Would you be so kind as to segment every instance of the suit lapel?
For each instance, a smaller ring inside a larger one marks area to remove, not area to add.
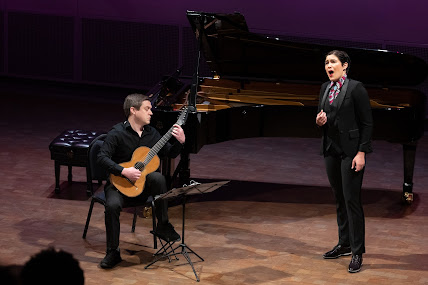
[[[328,88],[329,86],[329,84],[327,84],[324,94],[322,98],[321,104],[320,106],[321,108],[319,109],[323,109],[324,107],[324,106],[327,96],[328,93],[330,88]]]
[[[336,99],[337,99],[337,110],[339,110],[341,106],[347,91],[348,86],[349,82],[349,80],[347,77],[346,79],[343,86],[342,86],[341,90]]]

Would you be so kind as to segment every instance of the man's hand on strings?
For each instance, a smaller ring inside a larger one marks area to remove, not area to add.
[[[128,167],[130,168],[124,168],[121,173],[122,175],[126,177],[130,180],[133,181],[137,181],[141,176],[141,171],[133,167]]]
[[[185,135],[183,130],[180,125],[175,124],[173,129],[172,134],[181,144],[184,144],[185,140]]]

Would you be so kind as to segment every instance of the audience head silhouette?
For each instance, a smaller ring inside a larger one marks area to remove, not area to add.
[[[72,285],[70,284],[77,285],[84,284],[84,276],[83,271],[80,267],[78,260],[75,259],[72,254],[61,250],[58,251],[51,247],[34,255],[24,266],[21,273],[22,283],[23,285],[36,284],[40,284],[49,285],[53,284]]]
[[[1,284],[6,284],[11,285],[20,284],[19,281],[19,272],[21,271],[21,267],[23,266],[11,265],[8,266],[0,265],[0,280]]]

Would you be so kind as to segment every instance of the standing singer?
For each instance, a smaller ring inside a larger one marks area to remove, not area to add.
[[[365,221],[361,198],[361,191],[366,160],[366,154],[372,152],[371,140],[373,125],[371,108],[368,93],[361,82],[348,78],[351,61],[347,53],[343,51],[333,50],[326,55],[325,62],[325,68],[329,81],[324,83],[321,88],[316,124],[321,127],[323,132],[321,148],[321,153],[324,157],[328,179],[335,195],[338,230],[338,243],[332,250],[325,253],[322,258],[331,259],[353,254],[348,269],[350,273],[360,272],[363,261],[362,255],[365,251]]]

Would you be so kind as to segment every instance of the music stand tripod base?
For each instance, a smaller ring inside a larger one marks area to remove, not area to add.
[[[172,260],[171,257],[175,257],[176,260],[179,260],[178,255],[181,254],[184,256],[188,264],[191,266],[197,281],[199,282],[200,280],[197,274],[192,261],[189,255],[189,254],[193,254],[197,256],[201,261],[204,261],[204,259],[196,253],[184,243],[180,243],[179,245],[174,248],[172,247],[175,242],[176,241],[172,242],[164,241],[167,243],[163,244],[161,241],[162,246],[163,245],[161,249],[156,253],[154,255],[158,257],[145,267],[145,269],[149,268],[150,266],[163,259],[164,258],[168,258],[169,262],[173,261]],[[178,251],[179,248],[181,248],[181,251]]]
[[[185,235],[185,204],[187,195],[199,194],[211,192],[217,189],[230,181],[221,181],[223,182],[210,183],[202,184],[193,182],[195,183],[181,188],[173,189],[168,192],[157,197],[154,199],[170,199],[176,197],[182,197],[182,239],[180,244],[174,248],[172,246],[177,241],[171,241],[173,242],[166,241],[157,235],[152,230],[151,233],[158,237],[162,245],[161,249],[160,249],[154,254],[159,256],[144,268],[147,269],[153,264],[166,257],[171,263],[171,256],[173,256],[178,260],[177,255],[182,254],[185,258],[188,264],[191,266],[194,273],[197,281],[199,282],[200,280],[196,272],[192,261],[189,254],[193,254],[197,256],[201,261],[205,260],[185,244],[184,239]],[[163,244],[162,239],[167,243]],[[182,250],[176,252],[180,248]]]
[[[154,235],[159,241],[161,245],[161,247],[157,252],[152,255],[160,257],[153,262],[145,267],[146,268],[157,261],[164,257],[168,257],[170,263],[172,261],[169,254],[170,252],[175,253],[174,248],[172,247],[177,241],[181,241],[180,240],[174,241],[167,241],[161,237],[156,233],[154,231],[150,231],[150,233]],[[174,259],[179,260],[177,256],[174,257],[176,258]]]

